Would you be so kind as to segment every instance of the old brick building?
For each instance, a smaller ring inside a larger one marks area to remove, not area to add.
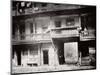
[[[19,67],[30,67],[49,66],[54,66],[72,64],[89,65],[93,65],[95,64],[96,56],[95,58],[96,50],[96,7],[94,6],[77,5],[63,4],[46,3],[34,2],[27,2],[17,1],[13,1],[12,4],[12,68]],[[92,60],[94,62],[91,64]]]

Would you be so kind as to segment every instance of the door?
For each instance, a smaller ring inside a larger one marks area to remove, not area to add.
[[[48,51],[47,50],[43,50],[43,64],[48,64]]]

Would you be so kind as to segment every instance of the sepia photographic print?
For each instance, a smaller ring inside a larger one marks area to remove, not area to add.
[[[53,3],[43,2],[29,1],[25,1],[11,0],[11,74],[27,74],[32,73],[51,72],[65,71],[82,70],[87,70],[96,69],[96,6],[84,5],[71,4]]]

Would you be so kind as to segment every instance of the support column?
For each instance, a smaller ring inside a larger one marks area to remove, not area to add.
[[[58,56],[58,49],[57,49],[55,44],[54,43],[53,39],[51,37],[52,41],[52,45],[54,49],[54,61],[55,59],[54,66],[55,66],[59,65]]]
[[[17,25],[15,33],[15,38],[18,40],[20,40],[20,33],[19,26]]]
[[[81,16],[79,14],[79,25],[81,28]]]
[[[40,47],[40,43],[38,46],[38,66],[42,65],[41,64],[41,56],[40,49],[41,51]]]
[[[34,17],[33,19],[33,34],[37,33],[36,32],[36,22]]]
[[[50,23],[49,27],[50,29],[55,28],[54,20],[51,16],[50,19]]]
[[[53,52],[55,53],[54,56],[55,62],[55,66],[58,66],[59,64],[58,60],[58,56],[57,49]]]
[[[35,26],[36,28],[34,21],[33,23],[33,34],[37,33],[36,32]]]

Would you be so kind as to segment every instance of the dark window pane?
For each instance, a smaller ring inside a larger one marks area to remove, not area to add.
[[[61,21],[55,21],[55,26],[57,27],[61,27]]]
[[[43,26],[42,29],[44,33],[46,31],[48,27],[47,26]]]
[[[46,7],[47,5],[48,4],[44,3],[43,2],[42,7]]]
[[[30,23],[30,32],[33,33],[33,25],[34,24]]]
[[[66,21],[66,26],[70,26],[75,25],[75,23],[74,18],[67,18]]]
[[[28,50],[23,50],[22,54],[23,52],[23,55],[28,55]]]

